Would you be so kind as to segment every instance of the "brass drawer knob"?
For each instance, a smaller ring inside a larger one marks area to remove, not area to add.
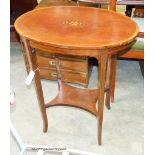
[[[54,78],[57,78],[57,73],[50,73],[50,76]]]
[[[55,66],[56,65],[56,61],[52,60],[50,62],[49,60],[49,65]]]

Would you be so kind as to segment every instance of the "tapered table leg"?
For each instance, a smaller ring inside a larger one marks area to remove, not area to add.
[[[110,108],[110,103],[113,102],[114,102],[114,96],[115,86],[116,74],[116,70],[117,56],[115,55],[111,55],[113,56],[109,56],[108,59],[107,67],[106,80],[106,88],[108,88],[108,91],[106,91],[106,102],[105,100],[106,106],[109,110]]]
[[[111,90],[110,94],[111,102],[114,102],[115,89],[116,79],[116,74],[117,60],[117,56],[116,55],[114,56],[113,57],[111,61],[111,77],[110,86]]]
[[[39,105],[39,107],[40,109],[43,122],[43,132],[47,132],[48,126],[48,121],[46,111],[44,99],[42,88],[39,72],[38,66],[36,60],[36,54],[35,50],[31,48],[28,40],[25,39],[27,38],[22,37],[21,39],[21,43],[22,42],[25,49],[26,53],[30,68],[30,70],[35,71],[34,82],[34,84],[36,92]]]
[[[36,70],[34,80],[34,84],[36,92],[39,105],[40,110],[41,112],[43,123],[43,132],[47,132],[48,126],[48,121],[46,111],[44,99],[43,94],[41,83],[39,72],[40,71]]]
[[[105,95],[106,94],[105,102],[107,109],[110,109],[110,91],[111,91],[110,87],[110,83],[111,79],[110,80],[111,76],[111,56],[108,56],[107,66],[106,71],[106,81],[105,88],[109,89],[107,90],[109,91],[106,91]]]
[[[99,87],[98,100],[98,119],[97,117],[98,121],[98,144],[101,145],[102,133],[102,127],[103,117],[104,101],[104,93],[105,89],[106,73],[106,67],[108,55],[106,51],[103,51],[100,56],[98,60],[99,62],[99,84],[98,89]]]

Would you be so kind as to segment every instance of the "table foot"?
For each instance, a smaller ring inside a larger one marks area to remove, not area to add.
[[[114,98],[115,97],[111,96],[111,102],[114,103]]]
[[[102,119],[98,118],[98,145],[101,145],[102,143]]]
[[[46,133],[48,129],[49,128],[45,125],[43,128],[43,132]]]
[[[98,98],[98,90],[96,89],[83,89],[74,87],[66,84],[61,81],[59,81],[59,91],[57,96],[46,104],[46,108],[50,107],[51,106],[55,106],[62,105],[71,106],[83,109],[91,113],[96,116],[97,116],[96,102]]]

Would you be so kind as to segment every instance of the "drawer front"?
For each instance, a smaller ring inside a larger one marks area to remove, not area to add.
[[[74,83],[80,84],[86,86],[88,83],[88,74],[83,73],[79,72],[74,72],[69,70],[65,70],[61,69],[61,71],[62,81]],[[40,74],[41,78],[44,78],[52,80],[57,80],[57,73],[55,69],[40,69]]]
[[[62,69],[66,69],[80,72],[89,72],[87,71],[88,69],[88,60],[86,59],[79,59],[67,57],[61,57],[59,58],[60,66]],[[41,68],[55,68],[56,64],[56,62],[54,58],[50,58],[46,56],[37,55],[37,61],[40,69]]]

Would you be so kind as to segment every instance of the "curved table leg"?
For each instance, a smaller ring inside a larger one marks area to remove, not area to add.
[[[106,51],[103,51],[100,56],[98,60],[99,62],[99,86],[98,101],[98,119],[97,117],[98,121],[98,144],[101,145],[102,133],[102,127],[103,117],[104,101],[105,88],[106,74],[106,68],[108,55]]]
[[[36,54],[35,50],[32,49],[29,44],[28,40],[25,39],[27,38],[22,37],[21,40],[23,44],[24,48],[26,52],[27,57],[29,65],[31,70],[35,71],[34,82],[36,92],[39,105],[39,107],[40,109],[43,122],[43,132],[47,132],[48,126],[48,121],[47,117],[45,104],[43,94],[41,82],[39,72],[35,54]]]

